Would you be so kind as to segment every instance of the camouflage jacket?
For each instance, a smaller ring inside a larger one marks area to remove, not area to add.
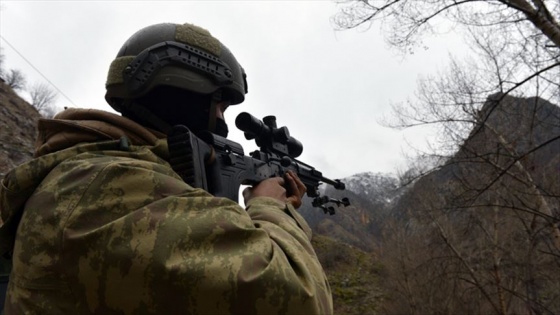
[[[13,265],[5,308],[5,314],[315,314],[332,314],[332,300],[329,285],[310,243],[311,232],[305,221],[294,209],[269,198],[254,198],[244,209],[231,200],[213,197],[204,191],[186,185],[166,162],[167,146],[163,135],[148,130],[122,117],[97,110],[67,110],[52,120],[40,120],[36,158],[14,169],[4,178],[0,192],[0,205],[2,224],[0,231],[0,252],[12,252]]]

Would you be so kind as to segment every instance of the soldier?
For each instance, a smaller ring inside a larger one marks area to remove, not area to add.
[[[206,30],[190,24],[158,24],[144,28],[129,38],[111,64],[106,85],[106,101],[123,116],[98,110],[67,109],[52,119],[41,119],[35,159],[16,168],[4,177],[0,193],[0,207],[3,224],[0,230],[0,252],[11,254],[13,262],[5,309],[7,314],[332,314],[332,300],[328,282],[310,243],[311,229],[295,209],[300,206],[306,188],[295,174],[269,179],[244,192],[246,210],[229,199],[213,197],[206,191],[186,185],[168,164],[166,133],[172,125],[183,124],[194,130],[208,130],[226,137],[228,130],[222,115],[228,106],[243,102],[247,87],[244,71],[229,50]]]

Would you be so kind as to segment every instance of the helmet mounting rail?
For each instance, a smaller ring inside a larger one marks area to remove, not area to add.
[[[132,95],[138,94],[148,85],[155,74],[164,67],[173,64],[184,66],[197,72],[211,79],[219,87],[231,85],[233,82],[231,69],[219,59],[208,53],[187,44],[170,41],[166,41],[148,48],[138,55],[134,59],[123,71],[124,82],[128,90]]]

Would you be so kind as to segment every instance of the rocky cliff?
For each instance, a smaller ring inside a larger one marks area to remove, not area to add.
[[[7,85],[0,79],[0,179],[12,168],[32,158],[34,150],[34,143],[37,131],[36,126],[38,119],[41,117],[37,110],[17,95],[10,86]]]

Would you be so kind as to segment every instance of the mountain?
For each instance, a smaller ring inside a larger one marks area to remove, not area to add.
[[[468,180],[475,185],[482,185],[484,174],[495,174],[499,166],[484,162],[486,157],[498,154],[501,165],[520,165],[537,187],[552,187],[554,192],[543,192],[543,198],[551,205],[551,209],[559,209],[557,188],[560,183],[560,146],[558,141],[554,142],[554,137],[560,134],[560,107],[537,98],[519,98],[497,94],[489,97],[479,113],[483,126],[474,129],[457,154],[436,171],[416,181],[414,185],[400,188],[398,179],[390,174],[367,172],[361,173],[342,179],[346,186],[346,191],[337,191],[328,186],[321,193],[337,199],[348,196],[352,206],[336,208],[335,216],[324,215],[321,209],[313,208],[309,200],[305,201],[301,212],[316,233],[337,239],[367,251],[374,251],[380,241],[383,226],[389,215],[399,219],[404,223],[410,217],[407,212],[416,210],[416,205],[422,204],[428,194],[440,196],[442,202],[457,202],[458,194],[463,198],[479,193],[475,188],[466,193],[457,188],[458,182]],[[520,157],[518,162],[514,156]]]
[[[497,199],[491,203],[523,208],[531,206],[535,203],[544,204],[552,211],[546,215],[558,216],[560,207],[560,135],[560,107],[539,98],[520,98],[498,94],[489,97],[479,113],[481,123],[473,129],[456,154],[446,163],[436,171],[419,179],[395,205],[397,212],[417,211],[418,206],[424,203],[422,199],[433,197],[437,208],[450,208],[458,204],[479,204],[490,199]]]
[[[349,207],[335,207],[336,215],[325,215],[321,209],[312,207],[311,200],[306,199],[300,211],[315,233],[330,237],[369,252],[377,248],[381,234],[382,226],[385,218],[388,214],[394,203],[402,194],[405,189],[399,189],[397,178],[389,174],[364,172],[342,179],[346,186],[346,190],[342,191],[336,190],[329,186],[320,193],[335,199],[349,198],[350,202]]]
[[[488,97],[475,118],[477,123],[456,153],[445,162],[433,163],[435,170],[415,180],[405,189],[397,189],[397,180],[389,175],[370,173],[357,174],[343,180],[347,185],[347,191],[337,191],[327,188],[323,193],[334,198],[349,197],[352,206],[337,208],[335,216],[326,215],[307,201],[302,211],[318,238],[328,237],[369,253],[382,268],[379,281],[384,295],[380,312],[390,314],[414,313],[423,314],[466,314],[511,313],[560,314],[560,224],[560,107],[545,100],[533,97],[527,98],[496,94]]]
[[[412,309],[421,314],[450,313],[470,314],[503,313],[560,314],[560,266],[557,261],[560,256],[560,118],[560,107],[542,99],[514,97],[496,94],[489,97],[478,114],[477,124],[456,154],[436,170],[414,182],[411,188],[393,203],[392,215],[386,218],[383,231],[383,255],[379,256],[387,270],[384,288],[392,300],[389,307],[392,314],[405,313]]]
[[[353,175],[342,180],[346,186],[346,190],[350,191],[357,195],[359,195],[373,204],[381,204],[390,205],[399,195],[399,183],[397,178],[390,174],[367,172],[366,172]]]

